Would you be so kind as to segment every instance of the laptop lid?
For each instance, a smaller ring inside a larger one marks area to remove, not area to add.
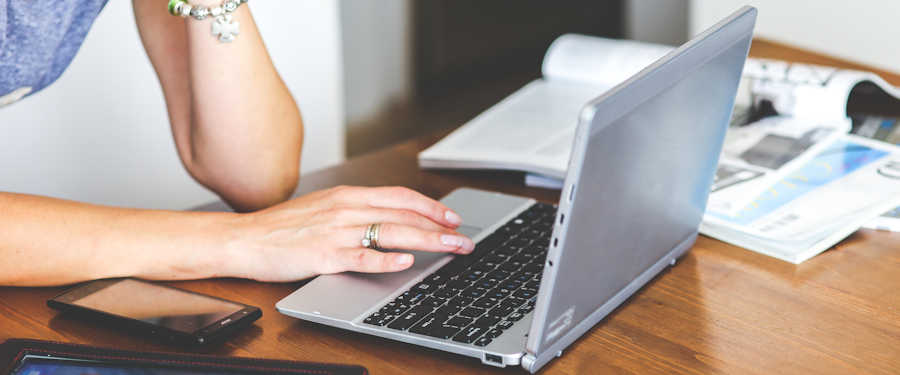
[[[734,102],[736,91],[750,44],[757,12],[754,8],[744,7],[587,105],[582,113],[562,194],[523,362],[524,368],[534,373],[693,245],[706,203]]]

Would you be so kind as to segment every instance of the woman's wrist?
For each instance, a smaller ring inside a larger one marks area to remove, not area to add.
[[[157,241],[149,240],[145,244],[153,243],[156,249],[148,248],[143,251],[143,256],[135,254],[141,265],[133,272],[133,276],[150,279],[162,279],[166,280],[179,279],[197,279],[236,276],[233,256],[227,249],[228,240],[233,237],[234,221],[240,214],[224,212],[156,212],[145,218],[151,222],[155,221],[162,225],[151,229]]]

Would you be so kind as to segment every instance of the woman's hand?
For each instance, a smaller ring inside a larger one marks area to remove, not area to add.
[[[369,272],[393,272],[403,270],[411,266],[415,260],[411,254],[372,250],[362,246],[362,239],[369,224],[381,223],[378,241],[380,248],[414,250],[468,254],[475,248],[472,240],[454,231],[462,221],[459,215],[440,203],[410,189],[399,187],[387,187],[371,188],[342,186],[309,194],[257,212],[237,216],[226,236],[229,263],[225,274],[264,281],[291,281],[319,275],[346,271]]]

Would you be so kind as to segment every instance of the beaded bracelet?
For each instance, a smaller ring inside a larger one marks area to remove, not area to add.
[[[170,14],[184,18],[191,17],[200,22],[210,16],[214,17],[214,21],[211,28],[212,35],[218,38],[219,42],[224,43],[231,43],[239,33],[240,22],[233,21],[231,14],[242,4],[248,2],[248,0],[226,0],[218,6],[210,8],[192,5],[185,0],[170,0],[168,4],[168,10]]]

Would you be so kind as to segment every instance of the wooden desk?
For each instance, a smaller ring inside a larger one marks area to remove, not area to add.
[[[676,267],[665,271],[545,368],[545,373],[697,373],[778,373],[799,374],[900,373],[900,234],[862,230],[834,248],[802,264],[793,265],[703,237]],[[216,354],[302,360],[359,363],[375,374],[414,373],[522,373],[516,368],[502,370],[482,366],[477,360],[296,320],[275,312],[274,304],[303,283],[267,284],[244,280],[220,279],[171,284],[263,307],[264,315],[255,326],[209,352]],[[558,198],[554,192],[522,187],[522,175],[517,173],[427,172],[417,169],[415,154],[439,138],[434,134],[351,160],[340,166],[303,177],[299,190],[303,193],[340,184],[369,185],[405,185],[437,198],[462,185],[531,196],[549,202]],[[173,350],[160,344],[143,342],[123,333],[60,317],[44,303],[64,288],[0,288],[0,341],[16,336],[145,350]],[[844,62],[762,41],[754,45],[753,55],[847,66]],[[895,84],[900,84],[900,76],[883,74]]]

